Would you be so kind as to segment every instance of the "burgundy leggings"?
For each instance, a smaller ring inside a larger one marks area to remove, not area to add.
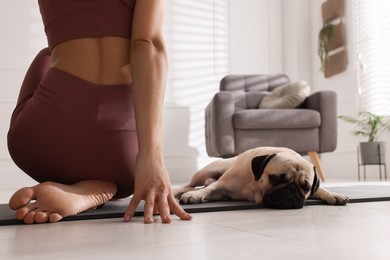
[[[36,57],[28,70],[21,88],[16,107],[12,115],[10,129],[8,135],[8,148],[14,162],[27,174],[38,182],[51,181],[66,184],[71,184],[83,180],[104,180],[118,184],[118,191],[115,198],[121,198],[131,195],[134,189],[134,178],[135,160],[138,148],[132,99],[132,89],[130,85],[98,85],[79,78],[57,69],[49,68],[51,59],[49,49],[44,49]]]

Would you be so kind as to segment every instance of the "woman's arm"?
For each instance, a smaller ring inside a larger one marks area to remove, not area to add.
[[[153,213],[159,212],[162,222],[167,223],[171,222],[170,215],[171,211],[184,220],[188,220],[192,217],[182,209],[172,194],[170,179],[164,161],[163,155],[162,114],[167,72],[167,58],[163,33],[164,0],[138,0],[136,3],[133,23],[130,58],[131,72],[131,79],[133,86],[133,94],[139,149],[136,163],[135,182],[135,189],[133,197],[126,211],[124,219],[129,222],[141,200],[145,200],[144,215],[145,223],[153,223]]]

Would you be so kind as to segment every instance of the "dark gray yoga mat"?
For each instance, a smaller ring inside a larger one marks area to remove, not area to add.
[[[350,198],[350,203],[383,201],[390,201],[390,186],[360,185],[354,185],[356,186],[334,187],[327,187],[329,191],[337,192],[346,195]],[[188,205],[183,205],[183,208],[189,213],[213,212],[220,211],[245,210],[250,209],[258,209],[265,208],[265,205],[244,201],[219,201],[217,202],[208,202],[200,204]],[[82,213],[77,215],[64,218],[62,221],[70,221],[95,219],[118,218],[122,218],[130,200],[130,198],[118,201],[111,201],[107,203],[101,208]],[[14,218],[14,212],[10,210],[7,204],[0,204],[0,225],[11,225],[22,224],[22,221],[19,221]],[[306,206],[315,205],[324,205],[324,202],[317,200],[306,200]],[[143,205],[140,205],[136,211],[135,216],[143,216]]]

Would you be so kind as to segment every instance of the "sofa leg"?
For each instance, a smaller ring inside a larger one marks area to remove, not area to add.
[[[316,168],[317,173],[321,181],[325,181],[325,178],[324,173],[320,159],[317,152],[313,151],[312,152],[308,152],[308,154],[313,164]]]

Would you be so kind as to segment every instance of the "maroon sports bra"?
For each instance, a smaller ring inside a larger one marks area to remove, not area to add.
[[[70,40],[80,38],[111,36],[131,38],[134,7],[136,0],[38,0],[40,10],[44,25],[49,47],[51,49],[60,43]]]

